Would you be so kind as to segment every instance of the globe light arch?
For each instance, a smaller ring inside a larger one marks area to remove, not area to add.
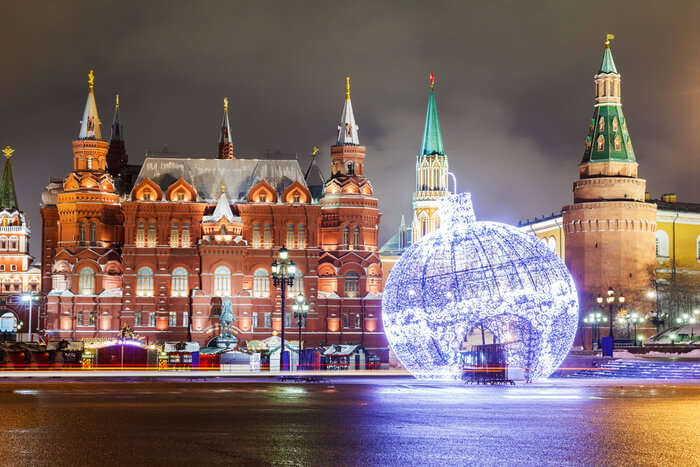
[[[578,326],[578,305],[576,287],[564,263],[539,239],[512,226],[493,222],[476,222],[469,192],[445,197],[438,212],[442,226],[407,249],[392,270],[387,280],[382,304],[384,328],[392,348],[403,365],[417,378],[449,379],[461,377],[462,368],[460,356],[466,337],[476,330],[490,333],[497,344],[503,344],[508,366],[524,368],[527,379],[533,380],[549,376],[561,363],[570,349]]]

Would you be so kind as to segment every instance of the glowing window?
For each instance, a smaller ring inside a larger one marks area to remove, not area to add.
[[[170,246],[173,247],[177,247],[178,245],[179,236],[178,223],[174,221],[171,225],[170,238]]]
[[[303,274],[297,267],[294,277],[293,285],[287,288],[287,296],[290,298],[295,298],[299,294],[304,294],[303,281]]]
[[[269,277],[267,270],[260,268],[255,271],[254,274],[253,295],[256,297],[268,297],[269,295],[270,282]]]
[[[343,248],[347,250],[348,248],[349,250],[349,227],[344,225],[343,230]]]
[[[264,243],[266,248],[271,248],[272,246],[272,225],[270,224],[265,224],[264,233]]]
[[[153,296],[154,282],[154,277],[153,270],[148,267],[143,267],[138,270],[137,275],[137,296]]]
[[[669,257],[669,239],[668,235],[665,231],[661,230],[656,230],[656,256],[665,258]]]
[[[303,224],[299,224],[297,228],[297,248],[301,248],[299,249],[305,248],[305,225]]]
[[[182,226],[182,230],[181,245],[183,247],[189,247],[190,243],[190,238],[189,223],[185,222]]]
[[[171,296],[176,297],[186,297],[188,294],[188,274],[186,269],[182,267],[178,267],[173,270],[171,278]]]
[[[260,228],[260,224],[255,223],[253,227],[253,246],[254,248],[258,248],[262,245],[259,244],[261,243],[260,236],[261,233]]]
[[[353,248],[357,249],[360,247],[360,243],[359,238],[360,230],[359,226],[355,226],[353,229]]]
[[[95,245],[96,243],[96,238],[97,234],[96,230],[96,223],[92,222],[89,225],[89,240],[91,245]]]
[[[145,242],[145,226],[144,222],[138,222],[137,224],[136,235],[136,242],[137,246],[144,246]]]
[[[80,245],[84,245],[86,241],[86,225],[84,222],[80,222],[79,225],[79,239]]]
[[[289,249],[294,247],[294,225],[292,224],[288,224],[287,227],[287,238],[286,245]]]
[[[345,274],[344,279],[344,293],[346,297],[357,297],[359,293],[359,274],[353,271],[350,271]]]
[[[79,295],[94,295],[95,283],[95,273],[92,268],[86,266],[81,269],[79,275]]]
[[[603,135],[599,135],[599,136],[597,140],[597,150],[599,151],[603,151],[604,149],[605,139]]]
[[[154,222],[150,222],[148,226],[148,246],[156,246],[156,223]]]
[[[223,297],[230,296],[231,292],[231,273],[229,269],[225,266],[219,266],[215,269],[214,276],[214,295],[219,297]]]

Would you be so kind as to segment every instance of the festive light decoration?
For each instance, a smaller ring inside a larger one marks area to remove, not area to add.
[[[536,237],[505,224],[476,221],[469,192],[445,197],[439,210],[441,227],[407,249],[393,268],[387,280],[382,302],[384,327],[391,346],[401,362],[414,376],[421,378],[457,378],[461,376],[460,352],[467,337],[476,332],[481,340],[482,329],[503,346],[509,367],[523,367],[529,380],[548,376],[559,366],[570,349],[578,326],[578,301],[574,282],[562,261]]]

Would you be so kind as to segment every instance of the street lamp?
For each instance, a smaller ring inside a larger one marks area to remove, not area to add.
[[[29,293],[31,294],[25,294],[21,295],[21,300],[29,303],[29,313],[28,334],[28,341],[32,343],[32,306],[34,298],[33,294]]]
[[[600,323],[605,322],[608,320],[601,312],[590,312],[584,319],[584,323],[591,325],[591,347],[594,351],[594,342],[597,342],[600,338],[599,331]]]
[[[294,315],[297,319],[298,323],[298,328],[299,336],[298,345],[299,357],[301,357],[301,339],[302,319],[306,319],[305,318],[309,310],[309,304],[307,303],[303,294],[299,293],[296,298],[292,308]]]
[[[627,315],[626,319],[628,323],[628,331],[630,322],[633,325],[634,329],[635,341],[637,341],[637,327],[638,325],[643,323],[644,322],[644,318],[636,312]],[[629,334],[628,337],[629,339]]]
[[[281,337],[280,370],[284,372],[285,340],[285,312],[286,292],[287,286],[292,287],[294,283],[294,278],[296,271],[296,266],[294,262],[289,259],[289,251],[283,246],[279,251],[278,260],[274,261],[271,266],[274,287],[280,287],[282,299],[281,300]]]
[[[613,324],[613,311],[614,305],[616,301],[615,292],[613,288],[609,288],[605,300],[608,304],[609,308],[609,335],[614,341]],[[621,295],[616,298],[619,303],[621,307],[625,301],[625,297]],[[603,301],[603,297],[599,295],[596,300],[598,304],[602,307]]]

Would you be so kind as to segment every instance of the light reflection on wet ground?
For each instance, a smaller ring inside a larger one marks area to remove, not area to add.
[[[700,385],[651,383],[642,381],[564,381],[512,387],[469,387],[420,383],[407,378],[388,380],[336,380],[329,384],[311,384],[250,382],[122,381],[117,382],[13,381],[0,382],[0,465],[109,465],[126,464],[171,465],[466,465],[518,464],[523,465],[700,465]]]

